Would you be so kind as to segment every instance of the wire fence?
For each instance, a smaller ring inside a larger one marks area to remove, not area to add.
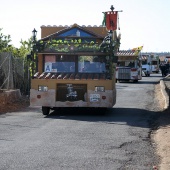
[[[7,52],[2,52],[4,53],[0,53],[0,90],[5,89],[9,90],[10,89],[20,89],[21,93],[24,94],[29,94],[29,82],[30,84],[29,72],[27,62],[22,58],[16,58],[11,55],[11,53]]]

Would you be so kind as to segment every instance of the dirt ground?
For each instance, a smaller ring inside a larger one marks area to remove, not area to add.
[[[0,103],[0,114],[6,113],[9,112],[13,112],[20,111],[20,110],[25,108],[29,106],[30,105],[29,100],[30,99],[26,96],[22,96],[18,101],[12,103],[8,103],[7,106],[5,103],[5,105],[2,103]]]
[[[153,167],[153,169],[158,170],[169,170],[170,168],[170,111],[164,109],[165,104],[163,95],[162,95],[160,87],[160,83],[155,86],[155,90],[154,105],[155,106],[154,110],[162,113],[157,121],[157,129],[152,132],[151,136],[153,143],[156,147],[157,154],[160,156],[160,165]],[[2,104],[0,104],[0,114],[6,113],[9,112],[14,112],[19,111],[29,106],[29,98],[25,96],[24,95],[21,99],[16,102],[12,104],[9,104],[6,106]]]

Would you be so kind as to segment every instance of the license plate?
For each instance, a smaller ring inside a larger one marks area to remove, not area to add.
[[[90,94],[90,102],[95,102],[99,101],[100,97],[100,94]]]

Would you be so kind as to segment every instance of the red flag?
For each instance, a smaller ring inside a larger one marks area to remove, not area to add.
[[[107,30],[116,30],[117,28],[117,11],[112,11],[114,12],[110,11],[112,12],[107,12],[106,15],[106,26]]]

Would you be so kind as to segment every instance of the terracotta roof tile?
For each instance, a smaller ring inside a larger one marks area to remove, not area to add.
[[[69,79],[75,79],[75,74],[73,73],[71,74]]]
[[[86,80],[86,76],[87,78],[86,74],[82,74],[81,79],[82,80]]]
[[[103,73],[100,77],[100,79],[104,79],[102,80],[106,79],[106,75],[104,74]]]
[[[71,73],[46,73],[44,72],[41,74],[37,72],[34,76],[34,78],[43,79],[58,79],[63,80],[61,79],[65,80],[63,79],[67,80],[68,79],[75,80],[73,79],[78,80],[100,80],[98,79],[102,80],[105,80],[108,76],[104,73],[100,74],[102,73],[76,73],[78,74],[73,73],[69,74]],[[40,76],[37,76],[38,75]]]
[[[80,78],[80,74],[76,74],[75,79],[79,80]]]
[[[70,74],[66,74],[63,78],[64,79],[69,79]]]
[[[132,56],[136,55],[136,52],[133,50],[121,50],[123,51],[119,51],[115,54],[117,54],[117,56],[124,56],[122,55],[126,56],[129,55],[127,56]]]
[[[59,74],[57,78],[58,79],[63,79],[64,75],[63,77],[63,74]]]
[[[88,74],[88,75],[87,79],[90,80],[93,78],[93,74]]]

